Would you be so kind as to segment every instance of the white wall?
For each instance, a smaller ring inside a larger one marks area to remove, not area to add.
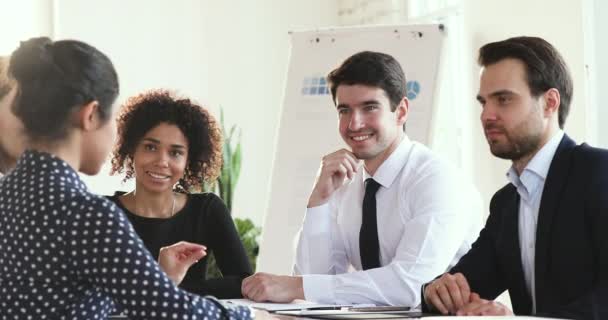
[[[30,37],[49,36],[52,34],[52,17],[50,14],[52,6],[52,1],[42,0],[21,0],[19,1],[5,1],[0,4],[0,55],[8,55],[19,46],[19,42]]]
[[[204,2],[194,0],[184,1],[141,0],[133,1],[108,0],[98,1],[60,0],[55,2],[55,39],[72,38],[87,42],[108,55],[113,62],[119,75],[121,93],[117,103],[123,103],[126,98],[148,89],[157,88],[175,89],[201,102],[208,94],[208,76],[204,15]],[[111,194],[116,190],[129,190],[133,184],[121,185],[121,177],[109,177],[109,168],[107,164],[98,176],[84,178],[93,191],[102,194]]]
[[[273,0],[247,1],[243,0],[211,1],[185,0],[178,1],[144,0],[125,1],[115,0],[94,1],[56,0],[55,15],[55,38],[74,38],[88,42],[109,55],[118,70],[121,82],[121,94],[119,102],[146,89],[162,87],[176,89],[206,105],[219,119],[219,106],[224,108],[227,125],[237,124],[243,131],[243,164],[240,180],[236,188],[233,212],[235,216],[251,217],[258,226],[262,224],[268,197],[269,179],[279,116],[278,112],[281,101],[289,51],[288,30],[324,27],[337,20],[336,9],[323,0],[309,1],[287,1]],[[107,177],[107,167],[99,176],[85,178],[95,192],[107,194],[119,189],[130,189],[132,184],[121,186],[119,177]]]
[[[274,156],[275,144],[286,75],[289,51],[289,42],[288,31],[326,27],[335,24],[337,17],[334,1],[318,0],[307,1],[289,0],[265,0],[249,1],[227,0],[223,1],[211,1],[207,7],[209,13],[207,22],[210,78],[209,87],[209,100],[213,106],[223,106],[228,123],[238,124],[242,129],[243,137],[243,164],[240,180],[235,191],[234,216],[251,217],[258,226],[263,224],[269,194],[271,167]],[[312,184],[306,181],[301,183]]]
[[[594,40],[595,50],[594,54],[595,60],[595,67],[592,72],[597,82],[596,83],[595,101],[597,105],[598,145],[604,148],[608,148],[608,115],[608,107],[605,103],[605,99],[601,99],[601,96],[608,87],[608,41],[606,41],[606,30],[608,30],[608,1],[598,0],[594,1],[593,20],[594,34],[592,38]]]

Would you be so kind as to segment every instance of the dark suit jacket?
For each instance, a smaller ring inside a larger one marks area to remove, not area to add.
[[[608,300],[606,294],[608,286],[608,150],[593,148],[585,144],[577,146],[566,134],[557,149],[548,172],[540,204],[536,235],[535,272],[537,315],[582,319],[608,319]],[[532,314],[532,301],[525,284],[519,243],[518,226],[519,196],[514,186],[509,183],[494,195],[490,204],[490,213],[485,226],[472,248],[449,272],[454,273],[462,272],[467,279],[473,292],[477,292],[482,298],[492,300],[508,289],[515,314],[528,315]],[[423,300],[423,310],[428,310]]]

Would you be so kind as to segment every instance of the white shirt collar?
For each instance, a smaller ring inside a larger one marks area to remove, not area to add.
[[[385,188],[389,188],[401,170],[402,170],[406,163],[411,150],[414,145],[405,134],[402,139],[402,140],[394,151],[389,156],[378,168],[373,176],[373,179]],[[364,169],[364,177],[363,181],[364,181],[371,176]]]
[[[525,188],[528,194],[534,193],[539,183],[544,183],[546,178],[552,161],[556,151],[564,135],[563,130],[558,130],[553,136],[534,156],[526,166],[520,176],[512,165],[507,174],[507,178],[513,185],[519,189],[521,187]]]

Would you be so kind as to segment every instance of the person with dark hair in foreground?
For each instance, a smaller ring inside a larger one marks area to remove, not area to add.
[[[161,248],[182,241],[197,243],[205,246],[208,252],[213,252],[222,275],[220,279],[206,279],[207,257],[191,266],[179,286],[188,291],[201,295],[212,295],[219,298],[241,298],[241,281],[252,273],[251,266],[227,207],[219,197],[212,193],[195,194],[188,191],[192,188],[200,186],[203,181],[211,183],[217,179],[222,162],[222,139],[221,132],[214,118],[204,109],[189,99],[181,98],[165,90],[156,90],[143,93],[128,100],[122,108],[121,114],[118,118],[118,140],[112,160],[112,173],[126,172],[125,180],[135,177],[135,190],[129,193],[119,192],[109,198],[124,211],[148,250],[157,258]]]
[[[111,148],[115,133],[114,116],[117,109],[114,105],[119,89],[117,73],[108,57],[88,44],[75,40],[52,41],[47,38],[34,38],[24,42],[11,56],[9,71],[17,83],[17,92],[12,105],[13,112],[22,122],[28,138],[28,149],[20,157],[15,168],[0,180],[0,308],[3,319],[105,319],[114,308],[132,319],[251,319],[252,311],[246,307],[226,308],[214,299],[205,299],[177,288],[189,267],[205,255],[204,246],[182,242],[161,249],[157,263],[145,248],[121,210],[106,198],[90,193],[77,172],[92,175],[98,173]]]
[[[577,144],[562,131],[569,111],[573,88],[571,77],[564,60],[555,48],[544,39],[533,37],[517,37],[484,45],[479,52],[479,63],[482,67],[479,92],[477,98],[482,107],[481,120],[491,153],[500,158],[513,161],[506,178],[511,182],[494,194],[490,204],[490,213],[485,226],[470,251],[449,271],[423,287],[423,310],[462,315],[507,315],[513,313],[505,306],[492,300],[508,289],[515,314],[546,316],[577,319],[608,319],[608,233],[604,230],[608,224],[608,151]]]
[[[298,244],[293,277],[259,273],[243,281],[243,295],[253,300],[288,301],[299,298],[324,303],[372,303],[378,305],[398,305],[414,307],[420,304],[420,286],[456,263],[469,248],[481,225],[481,208],[479,198],[472,185],[460,177],[451,166],[443,162],[425,146],[409,140],[404,130],[409,104],[406,95],[406,80],[401,66],[391,55],[368,51],[358,53],[345,60],[340,66],[329,74],[328,78],[338,117],[339,132],[350,149],[342,149],[323,157],[318,177],[310,197]]]

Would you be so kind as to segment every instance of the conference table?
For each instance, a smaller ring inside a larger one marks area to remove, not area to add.
[[[403,315],[386,313],[366,313],[342,315],[337,314],[327,315],[308,316],[302,315],[291,315],[263,312],[265,313],[257,314],[255,319],[264,320],[282,320],[305,319],[326,320],[337,319],[341,320],[356,319],[389,319],[393,320],[402,319],[421,319],[421,317],[414,314]],[[115,315],[108,318],[110,320],[129,320],[128,317],[120,315]],[[438,316],[436,315],[426,315],[425,319],[432,319]],[[439,316],[443,319],[447,317],[444,316]]]
[[[349,319],[355,319],[359,320],[364,319],[388,319],[392,320],[407,319],[421,319],[420,317],[410,316],[400,316],[391,314],[387,314],[383,316],[382,314],[361,314],[357,316],[353,316],[343,317],[336,316],[329,318],[310,317],[304,316],[300,316],[286,315],[274,313],[265,313],[255,317],[258,320],[296,320],[294,319],[303,320],[309,319],[311,320],[334,319],[348,320]],[[130,318],[123,316],[111,316],[107,319],[112,320],[127,320]],[[436,317],[436,315],[425,319],[432,319]],[[444,319],[449,317],[437,317],[443,319]],[[476,317],[477,320],[481,320],[482,318]],[[459,317],[459,320],[464,319],[461,317]],[[520,320],[520,317],[516,318]],[[539,320],[536,317],[535,320]]]
[[[443,316],[435,314],[424,314],[418,310],[408,310],[409,308],[390,306],[383,307],[358,305],[326,305],[316,304],[302,300],[297,300],[291,303],[286,304],[274,303],[258,303],[245,299],[226,299],[221,302],[226,305],[241,305],[253,307],[256,310],[270,310],[270,312],[266,311],[261,311],[256,313],[256,319],[263,320],[294,320],[313,319],[318,320],[383,319],[389,320],[408,319],[443,320],[454,316]],[[546,318],[523,316],[505,316],[501,317],[479,316],[475,317],[471,316],[459,316],[458,320],[471,319],[479,320],[488,319],[496,319],[507,320],[511,319],[522,320],[526,319],[535,320],[550,319],[555,320],[555,318]],[[115,320],[128,320],[128,317],[122,316],[112,316],[108,319]]]
[[[385,319],[389,320],[410,319],[441,320],[446,320],[446,318],[457,318],[454,316],[442,316],[426,314],[427,315],[422,314],[418,315],[414,314],[405,315],[376,313],[364,313],[357,315],[350,315],[342,317],[337,315],[330,317],[319,317],[317,316],[313,317],[288,315],[273,313],[263,313],[255,318],[259,320],[332,320],[330,319],[347,320],[354,319],[358,320],[367,319]],[[556,318],[546,318],[523,316],[505,316],[501,317],[483,316],[458,316],[457,320],[482,320],[486,319],[515,320],[556,320]],[[123,316],[112,316],[108,319],[115,320],[128,320],[128,318]]]

